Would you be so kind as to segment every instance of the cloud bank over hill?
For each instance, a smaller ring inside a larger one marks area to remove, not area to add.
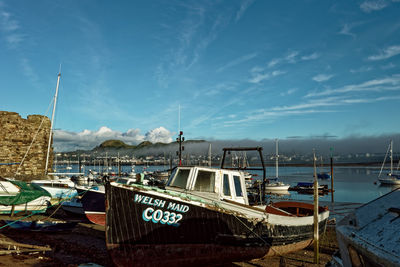
[[[396,156],[400,153],[400,134],[397,133],[375,136],[351,136],[344,138],[339,138],[330,135],[313,137],[303,137],[295,136],[279,140],[279,152],[283,154],[292,154],[296,153],[305,154],[311,154],[314,148],[318,155],[330,155],[330,148],[334,148],[334,154],[365,153],[385,153],[391,139],[395,142],[393,151]],[[125,132],[116,131],[104,126],[96,131],[85,130],[77,133],[59,130],[55,131],[53,145],[56,152],[63,152],[79,150],[91,150],[107,140],[119,140],[129,145],[137,145],[144,141],[149,141],[152,143],[170,143],[175,140],[174,133],[163,127],[155,128],[142,135],[140,129],[130,129]],[[206,155],[208,152],[209,144],[212,144],[212,154],[222,154],[222,148],[227,147],[252,147],[259,146],[263,147],[265,154],[275,154],[275,139],[269,138],[258,140],[245,139],[239,140],[207,140],[207,138],[200,138],[208,141],[197,143],[185,143],[185,154],[199,154]],[[143,149],[141,153],[155,154],[170,153],[175,154],[178,145],[165,147]],[[197,139],[196,137],[185,136],[186,140],[192,140]]]
[[[119,140],[129,145],[136,145],[144,141],[149,141],[153,143],[161,142],[162,143],[168,143],[172,142],[172,135],[174,134],[162,126],[148,131],[144,136],[139,129],[130,129],[123,133],[124,132],[115,131],[105,126],[96,131],[85,130],[79,133],[60,130],[55,130],[53,146],[55,151],[59,152],[81,150],[90,150],[107,140]]]

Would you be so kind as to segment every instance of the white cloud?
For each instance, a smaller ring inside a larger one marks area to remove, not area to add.
[[[269,79],[271,75],[268,73],[260,74],[262,73],[257,73],[248,81],[251,83],[253,83],[257,84],[264,80]]]
[[[236,22],[240,20],[243,15],[248,8],[254,1],[255,0],[244,0],[246,1],[241,1],[241,5],[236,15],[235,20]]]
[[[377,55],[369,56],[368,59],[369,60],[373,61],[386,59],[397,55],[400,54],[400,45],[396,45],[398,46],[391,46],[384,49],[378,54]]]
[[[368,0],[364,2],[360,5],[361,10],[362,10],[367,13],[369,13],[373,11],[377,11],[385,8],[388,4],[388,2],[384,0]]]
[[[315,76],[311,79],[317,82],[322,82],[330,80],[334,75],[330,74],[319,74]]]
[[[300,58],[305,61],[310,60],[314,60],[320,57],[321,56],[317,53],[315,52],[309,55],[305,55]]]
[[[325,90],[320,92],[312,93],[307,94],[306,97],[310,97],[325,96],[336,94],[341,94],[354,92],[369,91],[373,91],[377,92],[388,91],[400,90],[400,75],[399,74],[389,77],[380,79],[376,79],[367,81],[360,84],[347,85],[340,88],[332,89]]]
[[[352,24],[344,24],[342,29],[340,30],[339,34],[351,36],[351,37],[355,38],[356,36],[355,34],[351,32],[352,28],[356,25]]]
[[[290,95],[294,93],[299,89],[295,88],[293,88],[288,90],[285,92],[283,92],[279,95],[284,96]]]
[[[168,143],[172,142],[172,133],[163,127],[159,127],[152,130],[147,133],[146,134],[145,139],[153,143],[157,143],[159,142],[164,143]]]
[[[257,55],[256,53],[252,53],[252,54],[245,55],[229,62],[223,66],[217,69],[216,71],[219,72],[223,71],[228,68],[233,67],[237,65],[241,64],[252,59],[256,57]]]
[[[138,129],[130,129],[124,133],[110,129],[110,128],[103,126],[96,131],[84,130],[79,133],[60,130],[56,130],[54,133],[54,145],[55,151],[73,151],[79,149],[90,150],[107,140],[120,140],[129,145],[136,145],[144,141],[149,141],[153,143],[161,142],[166,143],[172,142],[172,133],[163,127],[156,128],[150,131],[143,136]]]
[[[264,73],[259,72],[255,72],[251,71],[252,77],[248,82],[252,83],[257,84],[263,81],[272,78],[270,77],[275,77],[286,73],[285,71],[275,70],[275,71]]]
[[[369,66],[363,66],[357,69],[350,69],[350,72],[353,73],[360,73],[367,72],[373,70],[373,67]]]

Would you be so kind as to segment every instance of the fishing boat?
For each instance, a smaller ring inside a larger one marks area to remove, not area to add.
[[[289,190],[294,191],[296,191],[301,194],[313,194],[314,192],[314,183],[312,182],[298,182],[296,186],[290,187]],[[318,194],[321,195],[326,194],[329,192],[328,185],[318,185]]]
[[[388,148],[383,162],[378,176],[378,180],[379,180],[381,184],[394,185],[400,185],[400,173],[398,173],[399,169],[400,161],[399,159],[399,163],[397,167],[397,173],[394,173],[393,168],[393,140],[391,140]],[[381,177],[387,157],[390,152],[390,171],[391,172],[387,173],[386,177]]]
[[[0,214],[11,214],[19,212],[27,212],[44,213],[47,209],[48,205],[50,202],[51,196],[48,192],[36,185],[27,183],[22,181],[13,180],[0,178]]]
[[[219,263],[219,264],[283,254],[304,248],[313,242],[313,219],[312,212],[300,214],[301,206],[306,210],[312,211],[313,205],[306,207],[301,203],[295,203],[267,205],[259,202],[257,206],[249,205],[243,172],[239,170],[198,166],[179,166],[173,172],[164,188],[134,184],[129,186],[105,180],[106,202],[106,238],[107,248],[116,266],[187,266],[192,265],[201,266]],[[329,209],[320,207],[318,217],[320,234],[324,231],[329,214]],[[261,156],[262,147],[252,148],[259,151]]]
[[[353,212],[337,223],[336,230],[342,264],[344,266],[400,266],[400,248],[399,244],[400,236],[400,210],[399,205],[400,193],[400,189],[396,189],[358,208]]]
[[[282,183],[284,182],[279,181],[279,174],[278,176],[279,170],[279,166],[278,160],[279,162],[278,143],[278,139],[276,139],[275,142],[276,146],[275,165],[275,176],[276,177],[267,179],[267,182],[265,186],[265,190],[268,191],[284,191],[289,189],[290,185],[288,184]]]

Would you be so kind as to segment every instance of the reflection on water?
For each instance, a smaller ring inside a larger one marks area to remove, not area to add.
[[[387,193],[396,188],[393,186],[381,186],[377,179],[380,167],[335,167],[333,175],[334,181],[334,198],[335,202],[341,202],[364,203],[368,202]],[[313,173],[314,171],[312,167],[286,167],[284,166],[279,168],[279,176],[281,181],[294,186],[299,182],[313,182]],[[312,200],[314,195],[309,195],[299,194],[294,191],[287,191],[282,194],[269,192],[268,199],[275,200]],[[135,172],[162,170],[168,169],[168,166],[135,166]],[[275,177],[275,168],[269,167],[267,170],[267,177]],[[319,180],[319,184],[326,184],[331,189],[331,179]],[[320,196],[320,201],[331,201],[331,194]],[[253,174],[259,174],[253,178],[256,180],[262,179],[262,171],[254,171]],[[122,166],[122,172],[131,172],[131,166]],[[330,172],[330,167],[319,168],[318,172]],[[71,172],[78,172],[78,166],[73,164]],[[82,171],[86,172],[91,168],[87,165]],[[115,166],[112,171],[117,172],[117,168]],[[95,170],[98,171],[96,166]]]

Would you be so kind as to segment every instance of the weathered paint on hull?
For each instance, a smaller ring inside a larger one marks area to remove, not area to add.
[[[181,201],[177,198],[172,198],[151,195],[144,190],[107,185],[106,194],[107,201],[106,210],[106,242],[111,256],[115,264],[119,266],[128,266],[133,264],[140,266],[163,266],[173,264],[173,266],[218,264],[236,261],[240,261],[286,253],[301,249],[309,245],[313,236],[313,224],[301,225],[284,225],[285,216],[282,216],[282,225],[271,225],[266,221],[252,220],[235,213],[207,205],[195,204],[189,201]],[[167,223],[162,221],[166,212],[170,213],[175,212],[182,218],[177,225]],[[179,211],[168,209],[171,203],[177,204],[181,207],[187,206],[186,211]],[[320,222],[320,232],[325,231],[326,219]],[[152,252],[156,247],[160,250],[159,257]],[[138,195],[142,197],[142,201],[137,201]],[[165,201],[165,205],[160,205],[161,201]]]
[[[95,224],[105,226],[106,222],[106,217],[105,212],[101,213],[100,212],[98,213],[85,212],[85,214],[89,221]]]

